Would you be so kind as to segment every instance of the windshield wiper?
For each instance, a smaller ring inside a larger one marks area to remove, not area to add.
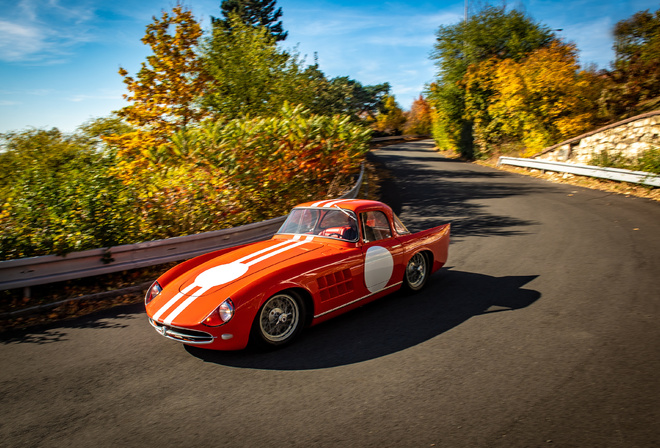
[[[357,219],[351,214],[347,211],[343,209],[336,204],[333,204],[332,207],[335,208],[336,208],[346,215],[350,218],[357,222]]]

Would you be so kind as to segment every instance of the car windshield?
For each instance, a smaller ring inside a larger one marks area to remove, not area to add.
[[[338,208],[295,208],[289,215],[286,220],[277,233],[282,234],[291,234],[314,235],[354,242],[358,240],[358,233],[357,220],[354,213],[351,211]]]

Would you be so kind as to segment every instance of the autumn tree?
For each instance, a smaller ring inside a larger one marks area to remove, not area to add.
[[[287,38],[288,32],[283,31],[282,22],[277,20],[282,16],[282,8],[276,8],[276,0],[224,0],[221,4],[221,8],[223,19],[212,17],[212,22],[215,27],[220,27],[226,30],[232,30],[235,26],[230,18],[231,14],[236,14],[244,24],[254,27],[265,27],[274,38],[276,42],[283,41]]]
[[[116,112],[118,115],[136,128],[135,132],[106,138],[109,143],[120,147],[120,155],[134,161],[144,159],[153,148],[164,142],[174,132],[197,122],[207,114],[198,105],[198,100],[207,89],[208,79],[196,51],[203,31],[191,12],[180,5],[176,5],[170,13],[163,11],[160,18],[153,17],[153,22],[147,26],[142,42],[153,50],[135,77],[129,75],[126,69],[120,68],[119,73],[123,77],[129,93],[123,96],[130,104]]]
[[[431,133],[431,110],[430,106],[423,96],[421,95],[412,102],[411,110],[407,114],[404,129],[404,134],[409,134],[426,135]]]
[[[387,95],[384,99],[382,108],[376,118],[373,128],[380,133],[390,135],[401,135],[406,118],[403,111],[398,104],[393,95]]]
[[[434,122],[434,137],[440,147],[456,150],[469,157],[474,156],[472,129],[472,123],[465,115],[465,89],[463,79],[471,65],[478,64],[491,58],[520,60],[536,49],[549,46],[554,37],[549,28],[536,23],[522,12],[516,10],[506,11],[505,7],[486,6],[482,11],[455,25],[441,26],[437,33],[437,39],[431,58],[435,60],[438,68],[438,75],[427,92],[430,103],[435,110],[434,117],[442,122]]]
[[[644,110],[644,102],[650,102],[660,96],[660,8],[653,13],[648,10],[638,12],[628,19],[618,22],[614,28],[614,41],[615,60],[611,71],[606,72],[606,77],[609,82],[601,98],[601,104],[607,117],[613,120],[637,113]],[[658,105],[656,100],[653,104]]]
[[[222,194],[234,216],[245,220],[270,218],[283,215],[295,204],[321,197],[341,195],[343,187],[352,184],[351,177],[369,146],[371,131],[358,123],[352,122],[349,116],[313,114],[302,106],[292,106],[284,104],[277,115],[243,118],[219,122],[207,120],[198,127],[177,133],[173,138],[169,151],[163,154],[165,165],[195,166],[213,174],[215,178],[223,179]]]
[[[471,67],[465,79],[466,91],[467,116],[474,122],[474,133],[482,152],[488,154],[490,146],[512,141],[521,141],[527,155],[534,154],[545,147],[579,134],[591,128],[594,124],[598,91],[593,89],[595,73],[581,70],[577,62],[577,52],[574,45],[555,42],[550,47],[537,49],[519,63],[512,59],[493,58]],[[484,104],[480,102],[487,90],[489,100]]]

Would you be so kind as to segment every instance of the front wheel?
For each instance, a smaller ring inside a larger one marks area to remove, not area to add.
[[[419,252],[411,257],[406,267],[405,274],[405,284],[410,291],[416,292],[422,289],[425,285],[428,279],[430,271],[428,258],[423,253]]]
[[[253,327],[253,333],[257,342],[270,347],[275,347],[284,345],[290,343],[300,332],[303,326],[305,310],[303,303],[295,293],[291,292],[281,292],[269,298],[263,305],[256,316]]]

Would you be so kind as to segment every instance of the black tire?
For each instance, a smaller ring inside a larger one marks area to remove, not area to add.
[[[253,334],[253,340],[259,345],[270,348],[284,346],[294,340],[303,329],[306,317],[306,312],[304,303],[293,291],[284,291],[271,296],[260,308],[254,321],[252,330]]]
[[[429,259],[424,253],[419,252],[411,257],[406,267],[404,275],[405,284],[408,290],[415,292],[419,291],[424,288],[428,280],[430,272]]]

